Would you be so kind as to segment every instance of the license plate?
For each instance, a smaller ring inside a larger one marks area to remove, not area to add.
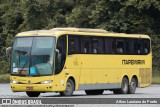
[[[33,87],[31,86],[27,87],[26,88],[27,91],[32,91],[33,89]]]

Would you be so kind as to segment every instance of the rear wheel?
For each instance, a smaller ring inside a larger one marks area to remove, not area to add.
[[[40,94],[40,92],[26,92],[26,94],[30,97],[38,97]]]
[[[122,80],[121,87],[122,88],[113,90],[113,93],[116,94],[127,94],[128,92],[128,87],[129,83],[127,78],[124,77]]]
[[[137,83],[135,78],[132,78],[131,81],[130,85],[128,87],[128,94],[134,94],[136,90]]]
[[[73,94],[75,87],[74,82],[70,79],[69,78],[66,84],[66,90],[62,92],[60,92],[60,95],[63,96],[71,96]]]
[[[85,90],[85,93],[88,95],[98,95],[103,94],[104,90]]]

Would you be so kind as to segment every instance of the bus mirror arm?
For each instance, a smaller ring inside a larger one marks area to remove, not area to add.
[[[8,62],[9,52],[11,52],[12,48],[13,47],[8,47],[6,50],[6,62]]]
[[[57,63],[60,64],[61,62],[61,55],[58,49],[56,49],[56,58],[57,56],[56,60],[57,58]]]
[[[56,54],[58,55],[59,54],[59,50],[57,48],[56,50]]]
[[[58,49],[56,49],[56,57],[58,58],[56,58],[59,64],[59,57],[60,53]]]

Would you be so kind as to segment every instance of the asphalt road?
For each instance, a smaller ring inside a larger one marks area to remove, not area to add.
[[[53,104],[52,106],[51,107],[55,106],[56,107],[96,107],[130,107],[128,106],[137,107],[159,107],[160,105],[160,85],[151,85],[151,86],[144,88],[137,88],[136,92],[135,94],[117,95],[113,94],[113,92],[111,91],[104,91],[103,95],[86,95],[84,91],[75,91],[72,97],[62,97],[57,93],[51,92],[53,93],[41,93],[41,95],[37,98],[43,101],[46,101],[48,105],[49,104]],[[6,98],[11,99],[15,101],[27,99],[30,101],[31,100],[35,100],[35,98],[33,99],[28,97],[25,93],[26,92],[19,92],[13,93],[10,88],[10,85],[8,84],[0,84],[0,100],[2,97],[2,99]],[[129,104],[127,103],[123,104],[123,101],[127,101],[128,103],[128,100],[134,101],[134,100],[143,102],[141,101],[145,100],[146,101],[152,101],[154,100],[158,102],[154,103],[150,103],[142,104],[143,103],[138,104],[134,103],[135,104]],[[31,106],[28,107],[35,107],[44,106],[42,105],[35,105],[35,104]],[[15,105],[15,107],[20,107],[23,105]],[[117,101],[122,101],[122,103],[117,103]],[[62,104],[64,104],[71,104],[68,106]],[[55,105],[55,104],[61,104],[59,105]],[[27,107],[29,106],[24,106],[24,105],[22,106]],[[52,102],[50,103],[47,102]],[[74,106],[73,105],[74,103]],[[0,106],[1,107],[1,104]]]
[[[113,92],[111,91],[104,91],[103,95],[91,95],[87,96],[84,91],[75,91],[72,97],[70,98],[160,98],[160,85],[151,85],[151,86],[144,88],[138,88],[136,89],[136,93],[134,94],[118,95],[113,94]],[[0,84],[0,98],[17,98],[15,97],[20,98],[18,97],[22,98],[26,98],[28,97],[25,92],[18,92],[14,93],[12,92],[9,84]],[[60,97],[59,93],[55,93],[54,92],[50,93],[41,93],[40,98],[44,98],[48,97],[49,98],[56,97]]]

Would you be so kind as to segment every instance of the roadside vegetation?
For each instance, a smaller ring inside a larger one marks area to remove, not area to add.
[[[2,74],[4,75],[0,75],[0,83],[9,83],[10,81],[10,74]]]
[[[152,84],[160,84],[160,77],[158,76],[154,76],[152,79]]]

